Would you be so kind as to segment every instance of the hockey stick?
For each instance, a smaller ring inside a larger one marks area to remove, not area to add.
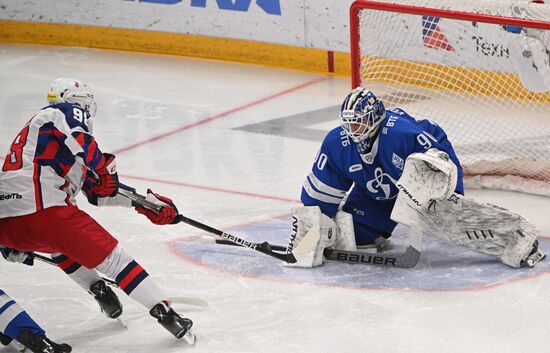
[[[209,304],[204,300],[198,298],[188,297],[171,297],[167,299],[169,299],[171,303],[178,304],[185,304],[205,307]],[[59,267],[51,258],[44,256],[38,253],[34,253],[34,258],[40,261],[56,267]],[[106,284],[115,288],[120,288],[117,282],[106,277],[100,276],[101,280],[103,280]]]
[[[323,254],[327,260],[357,264],[362,264],[400,268],[412,268],[418,263],[421,253],[421,235],[413,230],[411,237],[411,241],[404,253],[396,254],[392,253],[380,254],[373,254],[357,251],[349,251],[332,249],[328,248],[324,250]],[[174,224],[183,222],[221,237],[225,239],[216,239],[216,243],[226,245],[244,246],[289,263],[295,263],[296,259],[292,253],[281,254],[274,251],[286,251],[288,248],[280,245],[274,245],[264,242],[260,244],[247,241],[216,229],[179,214],[175,219]],[[119,194],[128,198],[134,203],[157,212],[159,212],[162,207],[146,200],[144,196],[137,194],[133,188],[125,186],[119,189]]]
[[[415,267],[419,260],[421,253],[420,249],[416,248],[412,245],[409,245],[403,253],[389,253],[373,254],[362,251],[348,251],[329,248],[324,249],[323,254],[327,260],[356,264],[361,264],[400,268],[411,268]],[[237,246],[239,245],[223,239],[216,239],[216,244]],[[286,251],[287,247],[283,246],[270,244],[272,249],[278,251]]]
[[[213,241],[217,244],[223,245],[238,246],[242,246],[239,244],[237,244],[228,240],[224,239],[216,239]],[[272,250],[277,251],[287,252],[287,248],[286,246],[270,244]]]
[[[209,226],[187,217],[179,214],[172,224],[183,222],[187,224],[223,238],[236,245],[246,247],[283,261],[289,263],[294,263],[297,261],[291,253],[279,253],[274,251],[275,249],[267,242],[257,243],[249,241],[243,239]],[[162,206],[160,206],[146,200],[146,197],[137,193],[129,187],[120,187],[118,193],[123,196],[131,200],[135,204],[149,209],[154,211],[159,212]]]

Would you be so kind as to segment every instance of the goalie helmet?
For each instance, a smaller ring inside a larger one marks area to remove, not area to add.
[[[49,105],[52,105],[62,103],[71,103],[79,105],[89,113],[91,118],[95,117],[96,109],[96,105],[93,92],[89,86],[78,79],[66,78],[57,78],[52,82],[47,98]]]
[[[375,136],[381,123],[386,115],[386,111],[382,101],[378,100],[376,96],[371,92],[362,87],[357,87],[350,92],[343,101],[340,114],[341,124],[349,137],[356,143],[360,143]]]

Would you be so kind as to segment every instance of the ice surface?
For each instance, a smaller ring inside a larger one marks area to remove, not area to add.
[[[0,286],[15,298],[43,325],[53,339],[70,343],[76,352],[112,353],[167,352],[310,352],[429,353],[550,351],[550,289],[548,261],[534,270],[514,270],[491,259],[433,239],[424,239],[425,250],[416,269],[392,269],[333,263],[311,270],[282,267],[278,261],[250,250],[204,242],[208,234],[186,225],[156,227],[130,209],[94,209],[81,197],[80,205],[118,238],[125,249],[137,259],[175,302],[176,308],[194,320],[198,341],[194,349],[172,338],[148,314],[145,309],[118,291],[125,309],[122,317],[128,327],[103,317],[93,299],[57,269],[38,262],[33,268],[0,261]],[[7,152],[8,145],[29,117],[44,105],[49,82],[58,76],[77,77],[87,81],[95,91],[98,103],[96,135],[102,149],[116,153],[121,180],[143,192],[149,187],[172,198],[184,215],[247,239],[284,244],[290,227],[287,221],[290,208],[298,202],[300,189],[320,142],[314,140],[333,126],[321,112],[334,110],[349,89],[349,81],[342,78],[215,61],[87,49],[1,44],[0,49],[0,151]],[[506,192],[472,190],[468,195],[520,212],[537,224],[546,237],[550,236],[549,199]],[[188,304],[189,297],[205,300],[208,306]],[[550,237],[541,241],[542,248],[550,251]],[[402,249],[406,239],[395,239],[396,250]],[[291,121],[306,121],[308,126],[298,126]],[[301,127],[310,137],[294,133]],[[318,122],[309,112],[319,114]],[[271,127],[267,131],[253,126]]]

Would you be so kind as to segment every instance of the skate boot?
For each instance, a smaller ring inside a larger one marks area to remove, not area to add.
[[[118,317],[122,314],[122,305],[116,295],[111,288],[109,288],[103,280],[100,280],[91,285],[90,292],[98,303],[102,311],[108,318],[112,318],[114,319]]]
[[[72,348],[68,345],[64,343],[63,344],[59,344],[52,341],[44,335],[40,336],[35,334],[29,330],[23,330],[17,339],[24,346],[34,353],[68,353],[72,351]]]
[[[533,267],[539,262],[545,259],[546,258],[546,254],[540,250],[539,250],[538,246],[539,244],[538,240],[535,240],[531,251],[527,257],[523,260],[521,261],[520,265],[523,269],[523,267],[528,267],[532,268]]]
[[[13,339],[12,338],[1,333],[0,334],[0,344],[7,346],[11,343]]]
[[[181,317],[170,307],[168,301],[164,301],[157,304],[150,310],[150,314],[157,319],[158,322],[178,339],[183,339],[191,345],[195,343],[196,338],[192,330],[193,323],[190,319]]]

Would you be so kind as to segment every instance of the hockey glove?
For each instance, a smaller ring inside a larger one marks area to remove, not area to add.
[[[179,214],[177,209],[172,200],[168,198],[155,193],[149,188],[147,192],[146,200],[162,207],[158,213],[154,211],[141,206],[136,207],[136,211],[141,214],[145,215],[152,223],[159,225],[172,224],[175,220],[176,216]]]
[[[34,259],[35,255],[33,252],[21,252],[15,249],[11,248],[5,248],[1,247],[0,251],[5,259],[10,262],[18,263],[22,263],[31,267],[34,263]]]
[[[118,176],[116,168],[116,163],[115,156],[108,153],[104,153],[103,156],[104,160],[103,164],[94,171],[98,175],[99,179],[98,183],[92,186],[91,189],[97,196],[102,197],[115,196],[118,190]]]

